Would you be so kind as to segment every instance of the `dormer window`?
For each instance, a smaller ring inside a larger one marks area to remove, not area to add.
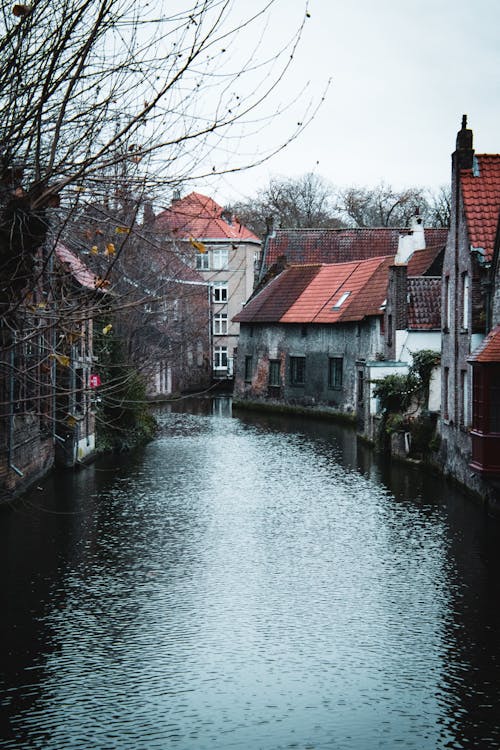
[[[351,292],[349,291],[348,291],[343,293],[340,297],[335,303],[332,308],[332,310],[336,310],[339,309],[349,296]]]

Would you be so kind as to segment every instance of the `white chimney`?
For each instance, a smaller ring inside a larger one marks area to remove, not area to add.
[[[399,236],[398,246],[398,250],[394,261],[395,265],[406,265],[408,261],[416,250],[426,249],[423,221],[418,214],[410,219],[410,230],[408,234]]]

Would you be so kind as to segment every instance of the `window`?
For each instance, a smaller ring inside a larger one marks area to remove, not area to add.
[[[329,388],[333,388],[338,389],[342,388],[343,378],[343,358],[339,357],[329,357],[328,384]]]
[[[451,293],[450,280],[449,276],[446,276],[445,279],[444,306],[443,323],[444,330],[448,332],[450,325],[450,313]]]
[[[224,335],[228,333],[227,314],[225,313],[215,313],[213,320],[213,331],[214,335]]]
[[[186,352],[187,362],[188,366],[192,366],[194,360],[193,347],[191,343],[190,342],[187,346]]]
[[[246,382],[250,382],[252,378],[253,364],[253,358],[251,355],[247,355],[246,357],[245,355],[245,365],[244,378]]]
[[[196,270],[209,270],[210,266],[209,259],[209,252],[200,253],[199,251],[196,255]]]
[[[364,377],[363,370],[358,370],[358,378],[357,395],[357,399],[359,405],[363,404],[364,396]]]
[[[469,280],[469,276],[467,272],[462,274],[462,330],[468,330],[469,306],[470,287]]]
[[[214,303],[223,303],[227,302],[227,282],[223,281],[214,281],[213,284],[213,299]]]
[[[388,346],[392,346],[393,325],[393,321],[392,316],[390,313],[387,317],[387,344]]]
[[[443,416],[444,420],[449,418],[449,409],[448,405],[449,395],[449,368],[445,366],[444,370],[443,389]]]
[[[349,296],[350,295],[350,291],[345,291],[335,303],[332,308],[332,310],[336,310],[340,308],[345,301]]]
[[[214,348],[214,369],[217,370],[227,369],[228,361],[227,351],[227,347],[218,346]]]
[[[218,270],[227,269],[228,265],[229,252],[227,247],[217,247],[212,250],[212,270]]]
[[[281,385],[280,368],[280,360],[270,360],[269,365],[269,386],[275,387],[279,387]]]
[[[290,383],[295,386],[304,385],[305,381],[305,357],[301,356],[302,357],[290,357]]]
[[[468,422],[468,389],[467,370],[461,370],[460,377],[461,384],[462,406],[460,416],[460,423],[462,426],[466,426]]]

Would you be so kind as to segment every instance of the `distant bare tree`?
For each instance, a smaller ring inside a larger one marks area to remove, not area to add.
[[[259,191],[255,199],[235,204],[231,208],[241,221],[258,235],[262,237],[266,229],[266,219],[270,216],[274,217],[276,226],[286,228],[337,228],[343,225],[335,209],[336,190],[322,177],[312,172],[295,178],[273,177],[266,188]]]
[[[410,187],[398,190],[383,182],[374,188],[358,187],[351,187],[340,190],[337,207],[341,216],[349,225],[359,227],[408,227],[409,220],[418,212],[423,218],[426,226],[445,227],[449,225],[449,192],[444,186],[435,192],[425,188]]]

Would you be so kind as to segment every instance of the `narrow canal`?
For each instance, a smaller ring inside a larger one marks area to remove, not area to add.
[[[16,504],[0,509],[1,631],[1,750],[226,750],[333,749],[337,750],[474,748],[497,750],[500,746],[500,528],[467,499],[434,475],[381,463],[346,430],[320,421],[250,415],[231,417],[227,402],[217,400],[213,410],[201,404],[191,413],[161,412],[162,434],[145,449],[122,457],[102,460],[76,474],[53,475]]]

